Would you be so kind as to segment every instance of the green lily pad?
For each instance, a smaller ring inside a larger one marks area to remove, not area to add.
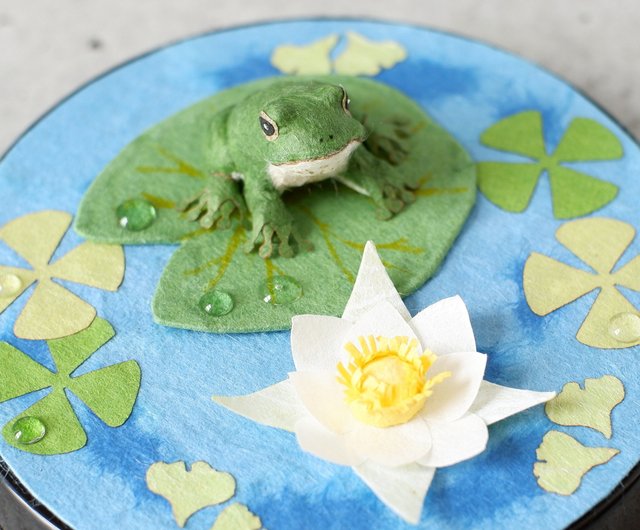
[[[76,218],[76,231],[90,239],[115,243],[183,243],[167,264],[153,301],[154,318],[163,325],[213,332],[244,332],[289,329],[292,315],[307,313],[340,314],[350,294],[365,243],[373,239],[399,291],[406,296],[421,286],[437,269],[463,225],[475,201],[476,167],[464,149],[414,102],[392,88],[372,80],[330,75],[313,78],[345,86],[350,95],[352,115],[383,130],[403,118],[403,132],[397,139],[406,151],[394,167],[420,184],[416,202],[390,220],[381,222],[370,199],[331,181],[286,193],[284,199],[303,237],[314,245],[313,251],[300,250],[293,258],[261,259],[256,252],[247,255],[242,248],[250,232],[241,221],[227,230],[206,230],[186,219],[174,206],[200,191],[203,177],[217,168],[207,156],[208,124],[213,113],[235,103],[272,80],[266,79],[223,91],[165,120],[129,144],[96,180],[87,193]],[[156,219],[143,230],[128,230],[118,222],[117,207],[132,199],[147,200],[155,209]],[[231,296],[234,308],[221,316],[202,310],[201,298],[213,289]],[[264,300],[284,300],[280,292],[264,297],[264,285],[280,285],[272,278],[287,276],[302,287],[290,290],[289,300],[276,304]]]

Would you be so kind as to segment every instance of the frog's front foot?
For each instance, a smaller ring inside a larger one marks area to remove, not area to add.
[[[276,248],[279,256],[290,257],[295,256],[294,244],[299,248],[311,251],[312,245],[300,236],[294,224],[293,218],[281,201],[275,200],[262,205],[257,211],[252,211],[252,222],[253,226],[251,236],[245,247],[247,253],[258,247],[259,256],[266,259],[272,256]]]
[[[204,188],[196,195],[186,200],[177,208],[184,213],[185,218],[191,221],[196,221],[204,228],[209,229],[214,226],[218,228],[225,229],[230,227],[233,215],[237,213],[242,218],[246,213],[246,208],[243,197],[237,188],[237,183],[227,176],[220,174],[214,174],[208,177]]]

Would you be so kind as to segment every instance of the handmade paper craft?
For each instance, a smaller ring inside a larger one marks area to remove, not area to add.
[[[282,45],[277,47],[274,51],[271,57],[271,64],[280,71],[286,74],[308,75],[313,74],[319,75],[324,74],[328,74],[332,72],[332,61],[330,57],[331,52],[339,41],[339,35],[330,35],[306,45],[299,46],[293,45]]]
[[[264,331],[289,328],[292,315],[314,312],[339,314],[349,294],[365,241],[374,237],[402,294],[410,294],[435,272],[462,226],[475,200],[475,167],[469,157],[451,137],[429,119],[418,105],[393,89],[370,80],[335,76],[312,78],[268,79],[239,86],[218,94],[161,123],[134,141],[105,169],[86,194],[77,217],[76,230],[92,240],[125,243],[184,243],[167,265],[153,303],[154,318],[164,325],[216,332]],[[283,188],[342,172],[341,185],[306,186],[279,196]],[[245,202],[252,217],[251,230],[234,216],[245,211]],[[340,155],[307,163],[303,160],[339,150]],[[244,174],[243,194],[232,178],[238,171]],[[264,158],[272,160],[272,168],[265,171]],[[260,255],[244,252],[258,246]],[[228,178],[210,172],[222,170]],[[300,117],[314,115],[312,122]]]
[[[0,239],[26,261],[33,269],[0,266],[0,314],[36,281],[37,283],[32,295],[14,325],[14,333],[21,338],[36,340],[55,339],[76,333],[88,327],[96,317],[96,309],[52,279],[65,280],[111,291],[117,290],[122,281],[124,273],[124,255],[121,246],[85,242],[52,264],[50,260],[71,223],[72,215],[58,211],[43,211],[18,218],[0,228]]]
[[[545,408],[546,413],[550,420],[559,425],[572,426],[585,426],[599,431],[608,439],[612,436],[611,415],[613,410],[625,397],[624,387],[622,383],[617,377],[610,375],[605,375],[599,378],[589,378],[584,381],[584,390],[575,382],[567,383],[559,394],[552,400],[546,403]]]
[[[348,32],[346,36],[347,40],[346,48],[335,60],[335,71],[340,74],[347,75],[377,75],[384,69],[388,69],[405,60],[407,56],[406,50],[398,43],[393,41],[375,42],[355,32]]]
[[[604,218],[589,218],[566,223],[556,231],[556,237],[560,243],[571,251],[595,272],[575,268],[539,253],[532,253],[525,264],[523,282],[526,298],[530,308],[537,315],[544,316],[596,289],[600,289],[598,296],[577,333],[576,337],[581,343],[598,348],[625,348],[640,345],[640,312],[624,295],[618,286],[640,292],[640,256],[636,256],[615,268],[635,236],[635,229],[625,222]]]
[[[533,471],[538,480],[540,487],[552,493],[563,495],[571,495],[578,489],[585,474],[594,467],[606,463],[620,452],[616,449],[601,447],[596,448],[586,447],[567,434],[557,431],[551,431],[544,436],[543,441],[536,451],[537,457],[540,461],[535,463]]]
[[[575,170],[562,164],[576,162],[619,159],[623,156],[623,148],[618,138],[601,124],[588,118],[575,118],[570,124],[555,151],[548,155],[544,137],[541,112],[532,110],[509,116],[486,130],[481,137],[482,143],[495,149],[512,153],[531,159],[529,162],[479,162],[478,167],[478,182],[480,190],[496,205],[510,212],[522,212],[527,208],[542,172],[547,171],[550,180],[554,214],[556,218],[565,219],[586,215],[599,209],[613,200],[617,195],[618,187],[614,184]]]
[[[66,390],[74,394],[104,422],[111,427],[118,427],[124,424],[131,414],[140,387],[141,373],[139,365],[132,360],[112,365],[75,377],[73,373],[92,355],[116,334],[108,322],[97,317],[88,328],[74,335],[46,342],[57,369],[55,374],[6,342],[0,342],[0,403],[36,391],[51,387],[52,391],[6,424],[2,431],[5,441],[18,449],[38,455],[47,455],[67,453],[81,449],[87,443],[87,436],[69,402]]]
[[[311,454],[334,463],[352,467],[356,473],[388,507],[412,524],[419,521],[424,499],[436,468],[452,465],[477,455],[485,449],[488,438],[487,425],[555,397],[555,393],[513,389],[483,381],[487,356],[476,352],[475,340],[466,306],[459,297],[448,298],[428,307],[412,318],[386,272],[373,244],[369,242],[366,246],[354,288],[341,318],[311,315],[294,317],[291,335],[291,346],[296,369],[286,380],[250,395],[233,397],[215,396],[216,402],[241,415],[263,424],[295,432],[300,447]]]
[[[261,520],[245,506],[239,503],[234,503],[224,509],[219,515],[211,530],[260,530],[262,526]]]
[[[276,47],[271,56],[271,64],[283,73],[290,74],[327,74],[333,72],[344,75],[364,75],[375,76],[385,69],[390,69],[407,58],[407,51],[399,42],[387,40],[381,42],[371,40],[356,32],[348,31],[345,36],[346,40],[344,48],[334,61],[331,54],[340,46],[340,37],[334,34],[308,44],[300,46],[294,45],[283,45]]]
[[[233,497],[235,490],[235,479],[229,473],[217,471],[205,462],[195,462],[188,470],[184,462],[175,462],[171,464],[157,462],[148,469],[146,479],[148,488],[153,492],[165,498],[171,504],[175,520],[180,527],[184,527],[188,519],[195,513],[201,509],[223,503]],[[242,521],[242,515],[237,515]],[[233,512],[229,517],[233,517]]]

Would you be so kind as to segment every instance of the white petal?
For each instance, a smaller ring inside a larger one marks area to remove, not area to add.
[[[424,467],[416,463],[396,468],[386,468],[370,462],[366,462],[354,468],[355,472],[380,500],[395,513],[410,524],[417,524],[420,520],[425,497],[432,481],[435,472],[434,468]]]
[[[370,335],[377,336],[382,336],[390,338],[398,336],[405,336],[411,339],[417,338],[412,328],[397,311],[392,305],[387,302],[381,302],[356,321],[346,336],[345,344],[348,341],[353,342],[357,345],[357,338],[361,336],[365,337]]]
[[[454,296],[440,301],[424,309],[411,320],[411,324],[415,331],[424,349],[430,350],[437,355],[444,355],[459,352],[476,352],[476,344],[467,307],[460,296]]]
[[[556,396],[556,392],[541,392],[512,388],[499,385],[483,380],[477,396],[469,411],[478,415],[489,425],[529,408],[548,401]]]
[[[293,372],[289,374],[290,380],[297,394],[309,413],[313,416],[328,429],[336,433],[341,433],[351,428],[355,421],[344,396],[344,387],[336,379],[337,372],[335,371]]]
[[[441,421],[450,422],[461,418],[470,408],[476,398],[485,371],[487,356],[476,352],[463,352],[440,356],[426,374],[429,379],[442,372],[451,371],[451,376],[433,387],[433,394],[427,398],[422,414],[428,421]]]
[[[488,440],[488,431],[487,426],[481,418],[473,414],[467,414],[458,420],[449,423],[445,422],[429,422],[429,427],[432,437],[432,449],[426,456],[419,460],[420,464],[429,467],[443,467],[453,465],[476,456],[485,450]]]
[[[431,438],[428,426],[421,418],[417,417],[407,423],[390,427],[380,428],[360,423],[350,432],[346,435],[347,445],[354,451],[364,458],[371,460],[383,466],[392,467],[399,467],[416,461],[427,453],[431,446]]]
[[[345,443],[344,437],[330,431],[312,417],[308,417],[301,420],[296,424],[295,431],[298,442],[301,448],[305,451],[312,454],[317,457],[339,465],[354,466],[363,462],[363,459],[350,449]]]
[[[289,380],[286,380],[254,393],[242,396],[213,396],[213,400],[228,409],[244,417],[265,425],[282,429],[293,432],[296,424],[299,420],[309,415],[306,409],[298,397]]]
[[[354,322],[371,309],[383,301],[390,303],[402,316],[406,320],[410,320],[410,315],[379,257],[373,242],[367,241],[361,263],[351,295],[348,301],[343,314],[344,319]]]
[[[329,316],[302,315],[292,317],[291,347],[296,370],[300,371],[315,370],[335,370],[337,364],[342,357],[342,351],[346,335],[351,327],[352,323],[346,320]]]

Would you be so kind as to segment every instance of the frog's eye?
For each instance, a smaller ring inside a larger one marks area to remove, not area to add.
[[[271,141],[275,140],[278,136],[278,127],[275,121],[271,119],[264,111],[260,113],[259,120],[260,126],[267,140]]]
[[[350,105],[351,101],[346,91],[346,90],[343,89],[343,93],[342,104],[343,109],[347,114],[351,115],[350,109]]]

